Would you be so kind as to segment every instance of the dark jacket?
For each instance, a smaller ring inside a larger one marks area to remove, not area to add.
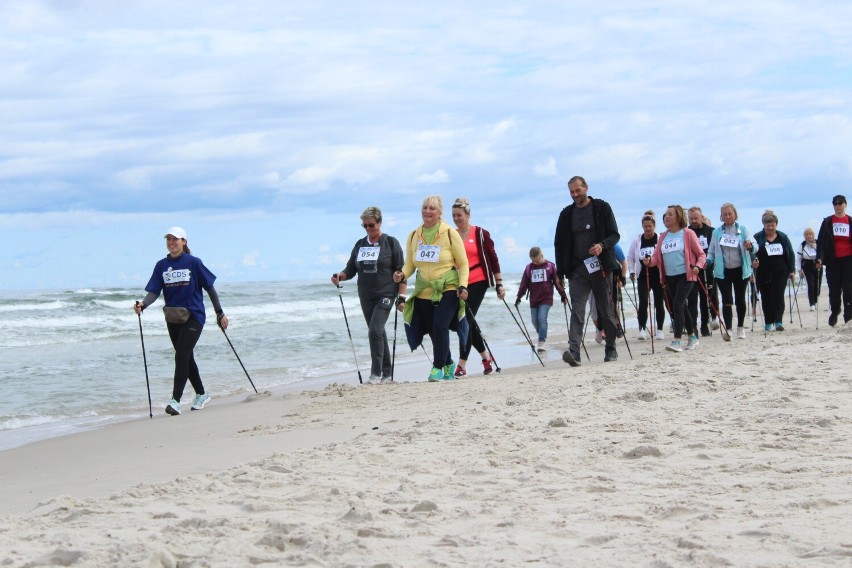
[[[824,266],[831,267],[835,261],[834,242],[833,225],[832,221],[833,215],[830,215],[823,219],[817,237],[817,258]],[[852,238],[852,231],[850,231],[850,238]]]
[[[590,198],[590,204],[586,207],[591,207],[595,225],[596,241],[603,246],[603,251],[599,256],[602,268],[606,271],[612,271],[620,274],[621,270],[620,265],[615,255],[614,247],[620,240],[615,216],[609,204],[601,199]],[[576,262],[573,255],[573,238],[572,215],[575,204],[571,204],[561,211],[557,224],[554,243],[557,272],[559,276],[570,277],[575,269]]]
[[[783,247],[787,274],[792,274],[796,272],[795,254],[791,242],[785,233],[776,230],[778,238]],[[765,253],[766,242],[766,235],[765,230],[762,230],[755,234],[754,237],[759,246],[758,250]],[[758,271],[762,270],[759,266]]]

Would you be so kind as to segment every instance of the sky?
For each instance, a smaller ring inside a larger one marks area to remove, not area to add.
[[[668,204],[699,205],[714,222],[724,201],[734,203],[750,232],[758,232],[764,209],[776,211],[780,228],[798,243],[803,229],[831,213],[831,196],[852,193],[852,3],[841,1],[531,1],[407,2],[153,1],[23,0],[0,5],[0,291],[116,287],[143,290],[156,261],[167,254],[163,234],[174,224],[186,228],[190,248],[224,282],[325,279],[343,267],[355,241],[364,234],[358,215],[369,205],[384,211],[383,231],[401,239],[418,224],[424,196],[443,195],[447,221],[455,197],[470,198],[473,223],[491,231],[504,272],[521,272],[534,245],[550,256],[558,212],[570,203],[566,182],[573,175],[585,176],[592,194],[613,204],[624,246],[641,231],[640,214],[650,207],[661,215]]]

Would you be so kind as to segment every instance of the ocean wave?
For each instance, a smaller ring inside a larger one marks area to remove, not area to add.
[[[40,302],[28,302],[4,301],[0,304],[0,312],[6,313],[20,311],[47,311],[67,309],[73,304],[59,300]]]

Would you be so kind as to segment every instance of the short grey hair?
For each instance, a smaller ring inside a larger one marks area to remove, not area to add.
[[[380,208],[375,206],[368,206],[360,216],[362,222],[369,218],[374,219],[377,223],[381,223],[382,219],[382,213]]]

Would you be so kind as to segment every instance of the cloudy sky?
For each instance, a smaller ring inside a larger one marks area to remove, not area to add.
[[[0,3],[0,290],[143,287],[156,260],[167,253],[162,237],[169,225],[185,226],[192,250],[224,281],[325,279],[342,266],[355,240],[363,234],[357,215],[370,204],[385,210],[384,231],[401,238],[417,224],[423,196],[470,197],[474,222],[492,231],[505,272],[521,271],[533,244],[551,252],[556,216],[569,201],[565,183],[573,174],[587,177],[591,194],[613,203],[624,242],[640,231],[639,216],[647,207],[661,211],[670,203],[701,206],[716,220],[721,202],[734,201],[746,225],[756,233],[763,209],[774,208],[791,237],[831,212],[831,195],[852,192],[852,4],[842,1],[698,1],[410,2],[150,1],[25,1]]]

